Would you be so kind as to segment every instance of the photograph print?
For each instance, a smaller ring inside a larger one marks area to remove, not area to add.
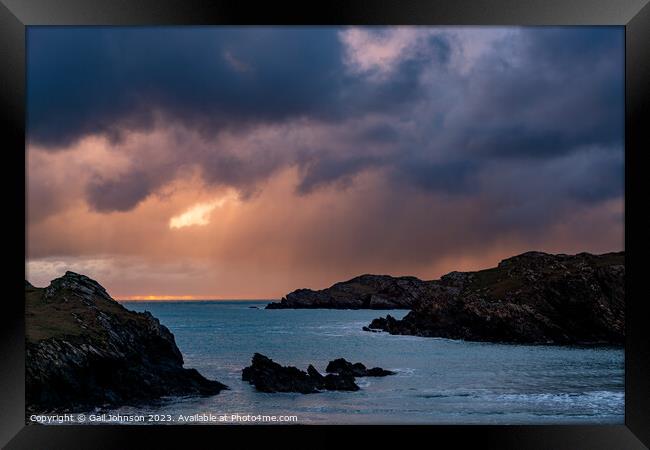
[[[53,425],[144,425],[527,424],[623,424],[625,310],[624,187],[625,28],[616,26],[522,27],[364,26],[28,27],[26,35],[26,278],[25,282],[26,422]]]

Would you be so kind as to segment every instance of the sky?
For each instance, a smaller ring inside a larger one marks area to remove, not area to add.
[[[453,270],[475,270],[496,265],[502,259],[530,250],[564,253],[621,251],[624,247],[624,40],[623,27],[149,27],[29,27],[27,37],[27,280],[40,287],[70,269],[98,280],[117,299],[276,299],[297,288],[320,289],[364,273],[414,276],[432,280]]]

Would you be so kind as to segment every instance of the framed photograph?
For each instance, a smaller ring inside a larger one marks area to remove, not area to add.
[[[648,147],[648,89],[650,77],[650,8],[645,1],[336,1],[317,5],[245,4],[222,1],[1,1],[2,93],[8,175],[7,206],[17,229],[9,240],[11,292],[4,312],[1,442],[7,449],[171,447],[256,438],[338,443],[351,431],[372,447],[402,433],[458,446],[523,449],[643,449],[650,444],[648,303],[642,288],[644,244],[641,226],[644,153]]]

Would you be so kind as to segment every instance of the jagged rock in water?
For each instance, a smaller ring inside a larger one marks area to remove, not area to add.
[[[293,366],[282,366],[264,355],[255,352],[253,356],[251,366],[242,369],[242,380],[254,385],[257,390],[263,392],[294,392],[306,394],[319,392],[321,390],[332,390],[355,391],[360,389],[354,381],[354,377],[346,375],[336,375],[330,374],[326,376],[321,375],[311,364],[305,372]]]
[[[324,377],[324,382],[321,386],[321,390],[323,388],[327,390],[336,391],[356,391],[360,389],[358,385],[355,383],[355,379],[354,377],[342,374],[329,374]]]
[[[256,389],[262,392],[288,392],[311,393],[317,392],[315,381],[310,375],[292,366],[284,367],[265,356],[255,352],[253,357],[251,366],[247,367],[242,370],[242,380],[254,385]]]
[[[377,367],[367,369],[365,365],[361,363],[354,363],[349,362],[343,358],[340,358],[329,362],[326,368],[326,372],[346,375],[350,375],[354,377],[381,377],[396,374],[394,372]]]
[[[418,300],[427,295],[430,288],[430,283],[414,277],[395,277],[384,275],[363,275],[347,281],[337,283],[326,289],[316,291],[309,289],[298,289],[286,295],[281,301],[267,305],[265,309],[310,308],[349,309],[410,309]]]
[[[88,277],[67,271],[64,277],[53,280],[47,288],[35,288],[26,281],[26,402],[28,412],[69,411],[104,406],[149,402],[164,396],[183,395],[213,395],[228,387],[218,382],[206,379],[197,370],[183,368],[183,358],[170,331],[148,312],[139,313],[128,310],[111,298],[101,285]]]
[[[320,381],[318,382],[323,382],[325,377],[317,371],[314,366],[310,364],[307,369],[307,374],[315,380]]]
[[[555,255],[538,252],[529,252],[501,261],[497,267],[474,272],[453,272],[440,278],[438,290],[431,290],[432,295],[419,300],[401,321],[389,316],[373,320],[366,329],[370,331],[382,330],[394,334],[509,343],[585,345],[622,345],[624,340],[625,274],[624,252],[595,255],[584,253],[573,255]]]

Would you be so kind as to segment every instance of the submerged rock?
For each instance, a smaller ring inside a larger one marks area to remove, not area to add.
[[[429,291],[431,295],[419,300],[402,320],[398,320],[390,316],[375,319],[364,329],[368,331],[382,330],[392,334],[410,335],[479,341],[536,344],[593,345],[622,345],[624,340],[625,278],[625,263],[624,252],[595,255],[584,253],[573,255],[555,255],[538,252],[528,252],[502,261],[494,268],[473,272],[453,272],[436,281],[438,289]]]
[[[95,407],[148,402],[165,396],[182,395],[213,395],[228,387],[219,382],[206,379],[197,370],[183,368],[183,358],[170,331],[148,312],[140,313],[129,311],[113,299],[99,283],[85,276],[67,271],[64,277],[53,280],[47,288],[36,288],[25,282],[26,320],[26,404],[28,412],[68,411]]]
[[[330,374],[326,376],[321,375],[311,364],[305,372],[293,366],[282,366],[264,355],[255,352],[253,356],[251,366],[242,369],[242,380],[254,385],[257,390],[263,392],[294,392],[306,394],[318,392],[322,390],[330,390],[353,391],[360,390],[352,375],[336,375]]]
[[[326,368],[326,372],[331,373],[336,373],[342,375],[349,375],[355,377],[381,377],[395,374],[395,372],[376,367],[367,370],[366,366],[361,363],[352,363],[342,358],[330,361]]]

